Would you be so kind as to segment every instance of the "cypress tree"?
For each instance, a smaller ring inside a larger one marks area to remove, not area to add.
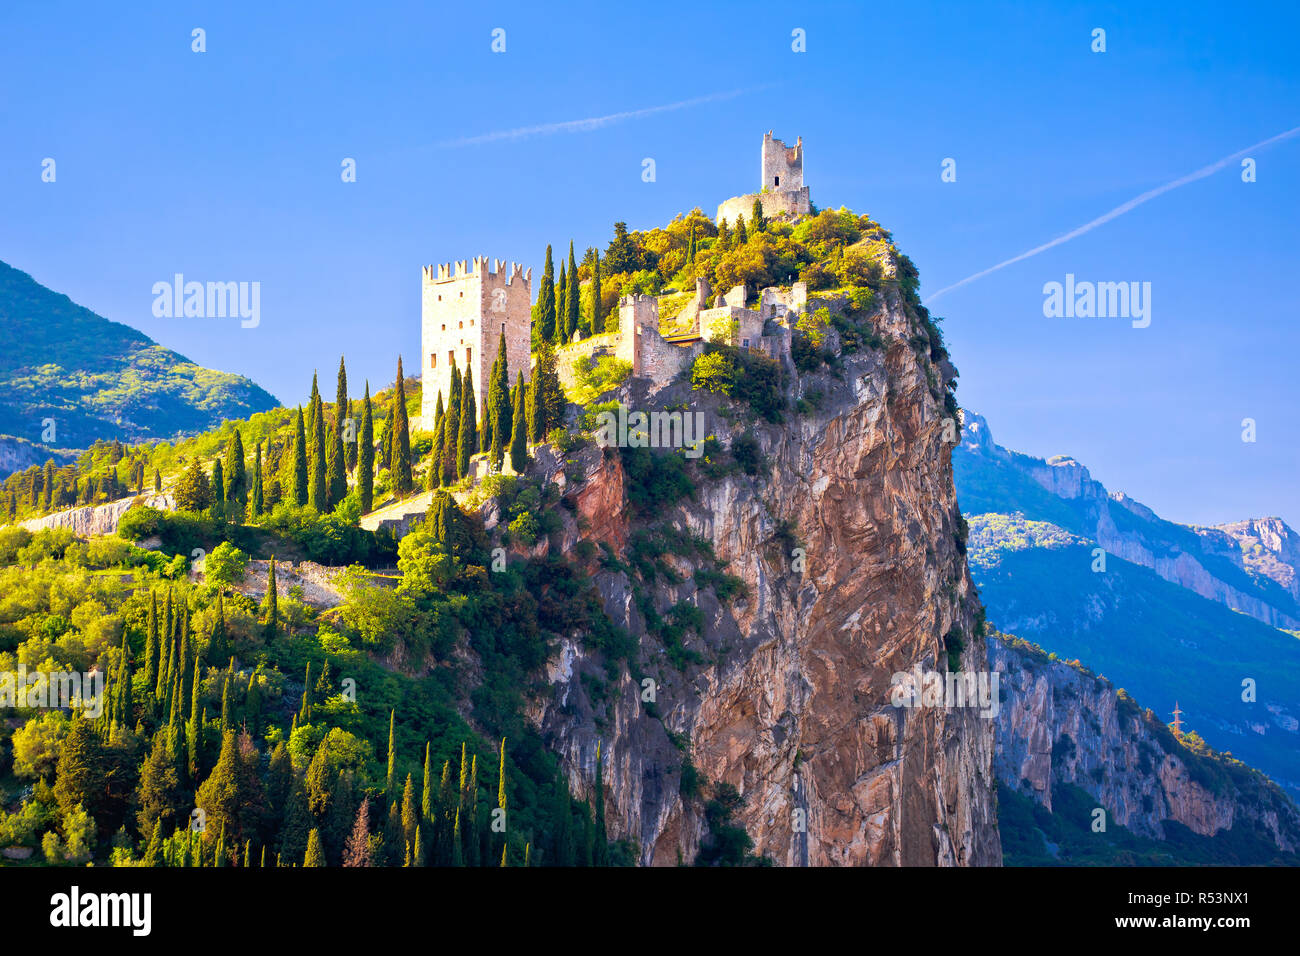
[[[414,849],[412,866],[420,868],[427,866],[427,863],[421,826],[417,823],[413,843]]]
[[[154,489],[155,493],[160,493],[162,490],[162,480],[160,472],[158,468],[154,468]]]
[[[461,412],[460,430],[457,445],[457,458],[456,473],[458,478],[464,478],[469,472],[469,466],[471,457],[475,451],[476,439],[476,400],[473,382],[473,369],[468,368],[462,383]]]
[[[527,464],[526,425],[524,404],[527,391],[520,371],[517,375],[513,413],[513,419],[510,448],[511,469],[517,474],[522,474]]]
[[[151,590],[150,601],[147,623],[145,657],[145,678],[146,686],[151,686],[156,682],[158,654],[159,636],[156,592]]]
[[[737,246],[742,246],[747,243],[748,237],[745,220],[743,214],[737,216],[737,221],[735,233],[735,241]]]
[[[569,246],[568,266],[568,284],[566,288],[565,313],[565,326],[564,341],[571,341],[579,326],[580,298],[581,287],[574,255],[574,247],[572,239]]]
[[[345,452],[340,431],[336,430],[331,433],[332,440],[327,470],[327,497],[328,505],[331,510],[347,496],[347,470]]]
[[[494,365],[487,398],[490,427],[490,448],[492,467],[498,471],[501,467],[505,448],[510,440],[512,420],[512,411],[509,392],[508,363],[504,335],[499,340],[498,356]]]
[[[318,413],[313,416],[312,425],[311,458],[311,477],[308,495],[308,503],[313,510],[319,513],[323,513],[329,510],[327,498],[326,449],[323,415]]]
[[[593,303],[591,325],[593,334],[602,334],[606,328],[602,313],[601,290],[601,267],[599,249],[593,249],[594,254],[592,284],[592,299]]]
[[[478,786],[477,755],[472,755],[471,762],[466,825],[466,865],[473,867],[479,866],[481,862],[481,853],[478,823]]]
[[[540,341],[552,341],[555,335],[556,315],[556,305],[554,283],[554,272],[551,247],[549,243],[546,250],[544,267],[537,304],[534,308],[533,327]]]
[[[554,350],[544,343],[538,352],[531,382],[529,415],[530,423],[530,439],[533,443],[544,441],[548,432],[563,421],[565,399],[556,368]]]
[[[312,828],[309,833],[303,864],[304,868],[321,868],[327,866],[322,846],[320,834],[318,828]]]
[[[426,490],[432,490],[442,485],[442,449],[445,442],[445,412],[441,390],[439,391],[436,404],[434,437],[427,470],[425,484]]]
[[[462,844],[463,840],[461,821],[461,808],[458,806],[455,811],[454,824],[452,832],[452,860],[451,865],[455,867],[463,867],[465,864]]]
[[[426,748],[424,757],[423,776],[421,796],[421,819],[427,822],[432,822],[434,818],[433,814],[432,769],[430,754],[430,744],[426,741]]]
[[[279,628],[278,599],[276,577],[275,557],[271,556],[269,564],[267,590],[261,606],[264,613],[265,637],[267,641],[274,640],[278,635]]]
[[[296,432],[294,442],[293,479],[291,485],[291,501],[293,505],[300,507],[308,503],[308,481],[307,448],[303,412],[300,404],[297,411]]]
[[[410,493],[414,487],[412,476],[409,429],[404,387],[402,360],[399,355],[395,393],[393,399],[392,420],[393,424],[392,455],[390,462],[390,477],[398,496],[404,496]]]
[[[244,450],[239,429],[235,428],[228,442],[225,451],[224,482],[224,496],[227,506],[227,517],[236,523],[243,523],[247,505],[248,489],[244,458]]]
[[[552,809],[551,859],[556,867],[567,867],[574,865],[574,854],[572,816],[572,802],[569,795],[567,782],[561,769],[557,768],[556,780],[553,788],[554,798]]]
[[[222,521],[227,520],[227,507],[225,497],[224,469],[221,459],[216,459],[213,463],[211,480],[212,510],[213,515]]]
[[[414,843],[419,822],[419,817],[415,802],[412,776],[408,772],[403,789],[401,816],[404,836],[407,843]]]
[[[462,388],[460,375],[453,358],[452,362],[450,392],[444,423],[444,440],[442,458],[442,484],[449,484],[456,481],[457,449],[459,439],[462,399]]]
[[[347,380],[344,356],[341,355],[337,377],[334,432],[341,438],[344,431],[344,421],[348,412],[348,399]]]
[[[370,396],[367,379],[365,389],[363,413],[358,451],[357,484],[362,513],[368,513],[373,507],[374,455],[373,418]]]
[[[560,279],[556,287],[556,330],[553,342],[557,345],[564,345],[566,340],[568,281],[566,266],[562,260]]]
[[[256,445],[255,454],[251,504],[252,509],[250,518],[260,516],[265,511],[264,498],[264,491],[262,465],[262,443],[259,439]]]
[[[396,762],[395,743],[395,709],[390,711],[390,723],[387,758],[387,769],[385,793],[391,807],[395,805],[396,798],[395,787]]]

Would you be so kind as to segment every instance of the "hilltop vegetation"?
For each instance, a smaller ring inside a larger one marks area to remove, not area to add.
[[[84,448],[97,440],[142,441],[148,439],[169,439],[215,427],[224,421],[277,407],[276,399],[245,377],[204,368],[157,344],[139,331],[106,319],[37,283],[28,275],[0,261],[0,330],[7,344],[0,358],[0,418],[7,422],[6,429],[21,438],[65,448]],[[47,419],[54,420],[55,436],[47,434]]]

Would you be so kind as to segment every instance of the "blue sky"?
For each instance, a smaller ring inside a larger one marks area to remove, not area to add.
[[[545,243],[604,244],[616,219],[642,229],[756,187],[761,133],[806,141],[806,180],[819,207],[846,205],[880,220],[921,269],[923,296],[1062,234],[1135,196],[1300,123],[1295,5],[1115,4],[777,5],[592,4],[567,7],[413,3],[81,3],[9,1],[0,13],[0,258],[107,317],[132,325],[202,364],[248,375],[288,403],[304,399],[314,367],[329,381],[343,351],[355,386],[391,382],[399,352],[412,362],[419,351],[419,266],[481,254],[540,266]],[[960,401],[987,416],[997,441],[1029,454],[1073,454],[1113,490],[1123,490],[1177,521],[1209,523],[1275,513],[1300,526],[1300,425],[1292,388],[1299,335],[1295,292],[1300,137],[1258,152],[1258,182],[1244,184],[1236,166],[1162,196],[1075,240],[946,294],[933,304],[960,370]],[[245,330],[229,319],[155,319],[151,286],[180,272],[193,279],[261,282],[261,326]],[[1125,319],[1044,318],[1042,285],[1070,274],[1087,280],[1151,282],[1152,325],[1134,330]],[[710,100],[587,129],[447,147],[460,138],[704,99]],[[358,183],[340,182],[342,158],[357,159]],[[42,158],[57,160],[57,183],[40,182]],[[190,52],[192,28],[206,29],[207,53]],[[806,30],[808,53],[791,52],[792,29]],[[957,182],[940,182],[940,162],[956,159]],[[1090,52],[1093,28],[1106,29],[1107,52]],[[491,53],[491,30],[506,29],[506,53]],[[1240,441],[1244,417],[1257,420],[1258,441]],[[657,182],[640,180],[644,157],[656,159]]]

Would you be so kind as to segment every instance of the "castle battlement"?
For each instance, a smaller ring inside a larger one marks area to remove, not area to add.
[[[486,276],[490,278],[496,278],[503,275],[505,283],[509,284],[515,279],[520,279],[525,282],[531,282],[531,267],[525,270],[521,263],[509,263],[505,260],[481,256],[466,260],[459,260],[453,263],[430,264],[421,268],[425,282],[439,282],[465,278]]]

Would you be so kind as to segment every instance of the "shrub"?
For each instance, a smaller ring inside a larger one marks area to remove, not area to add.
[[[248,555],[228,542],[222,542],[204,559],[204,575],[207,583],[226,587],[234,586],[243,579],[248,565]]]
[[[758,474],[761,464],[761,450],[757,440],[751,433],[746,432],[732,441],[731,452],[737,463],[746,474],[751,476]]]

